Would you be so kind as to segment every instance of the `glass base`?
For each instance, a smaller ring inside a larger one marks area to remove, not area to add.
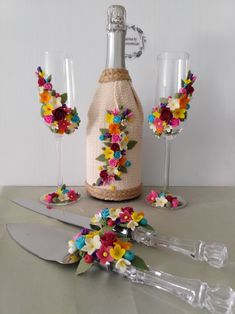
[[[145,198],[146,203],[151,206],[157,208],[164,209],[175,210],[183,208],[187,205],[187,203],[180,195],[176,195],[169,192],[164,192],[160,191],[160,192],[151,191]],[[157,194],[157,196],[154,195]]]
[[[77,199],[75,200],[67,200],[55,202],[47,202],[45,199],[47,195],[52,193],[54,192],[50,192],[47,194],[45,194],[40,197],[40,202],[46,205],[47,206],[51,207],[58,206],[63,206],[77,203],[80,200],[81,196],[80,194],[79,194]]]

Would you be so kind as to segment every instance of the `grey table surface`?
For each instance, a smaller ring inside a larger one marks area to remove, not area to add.
[[[193,308],[174,297],[156,289],[132,283],[116,274],[110,274],[100,270],[94,269],[79,277],[75,275],[76,265],[65,266],[42,260],[25,251],[10,238],[6,230],[5,223],[38,222],[76,231],[76,228],[30,211],[14,204],[10,200],[19,197],[37,200],[40,195],[51,190],[47,187],[0,187],[0,314],[87,314],[126,313],[131,314],[170,313],[206,313],[206,311]],[[219,283],[228,285],[235,289],[235,230],[234,226],[235,216],[235,187],[183,187],[171,188],[174,193],[181,194],[188,202],[188,206],[175,212],[164,209],[155,209],[145,204],[144,196],[152,187],[145,187],[141,198],[131,201],[115,203],[96,200],[87,196],[84,187],[77,187],[83,197],[77,204],[64,207],[64,210],[76,212],[89,217],[98,209],[126,205],[134,206],[136,210],[143,210],[152,226],[161,233],[189,239],[201,239],[209,242],[216,241],[225,243],[229,250],[229,261],[225,268],[219,270],[212,268],[205,263],[199,263],[169,250],[149,248],[136,244],[134,247],[137,253],[143,257],[148,264],[156,266],[160,270],[180,276],[198,278],[211,284]]]

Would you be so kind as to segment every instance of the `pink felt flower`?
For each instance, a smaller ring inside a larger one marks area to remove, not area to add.
[[[76,241],[76,239],[78,239],[82,234],[82,232],[80,232],[78,233],[73,236],[73,240]]]
[[[45,196],[45,201],[48,203],[52,203],[52,195],[48,194]]]
[[[113,134],[112,137],[112,142],[115,143],[119,143],[121,140],[121,138],[119,134]]]
[[[179,201],[177,198],[174,198],[172,201],[172,207],[175,208],[179,205],[180,202]]]
[[[101,264],[106,264],[106,262],[110,262],[114,260],[113,259],[110,254],[109,252],[111,247],[112,246],[107,247],[106,248],[103,244],[98,251],[97,250],[96,255],[99,259]]]
[[[186,94],[187,92],[185,88],[180,88],[179,93]]]
[[[121,222],[124,223],[131,221],[132,218],[130,213],[127,211],[125,211],[119,214],[121,215],[119,217]]]
[[[118,160],[116,159],[111,159],[108,161],[110,166],[112,167],[116,167],[118,162]]]
[[[180,122],[180,120],[176,118],[172,118],[170,122],[170,125],[173,127],[175,127],[179,126]]]
[[[120,112],[121,111],[117,108],[115,108],[112,113],[115,115],[118,115]]]
[[[50,83],[45,83],[43,86],[44,89],[47,90],[52,90],[52,84]]]
[[[161,128],[163,124],[163,121],[161,119],[157,118],[154,119],[154,124],[157,128]]]
[[[49,124],[51,124],[53,121],[53,116],[51,115],[46,115],[48,116],[44,116],[44,121]]]
[[[148,202],[153,203],[156,199],[158,197],[158,193],[157,192],[152,190],[147,196],[146,199]]]

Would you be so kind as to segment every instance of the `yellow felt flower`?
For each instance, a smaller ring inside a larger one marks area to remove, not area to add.
[[[66,116],[66,119],[69,123],[71,120],[72,116],[73,115],[69,114]]]
[[[186,109],[178,108],[180,109],[176,109],[173,113],[174,118],[180,119],[184,119],[185,117]]]
[[[192,81],[189,79],[185,79],[187,80],[184,80],[185,85],[186,84],[190,84]]]
[[[100,232],[99,231],[98,229],[97,231],[93,231],[86,235],[85,237],[88,238],[92,238],[96,236],[97,234],[98,236]]]
[[[103,170],[103,166],[99,166],[98,169],[99,171]]]
[[[137,222],[141,221],[144,216],[144,213],[142,212],[133,212],[131,216],[134,221]]]
[[[114,153],[113,149],[112,151],[110,147],[106,147],[103,153],[104,153],[105,157],[105,159],[109,159],[113,158]]]
[[[47,105],[43,105],[42,108],[44,115],[48,116],[46,115],[52,115],[52,112],[54,109],[53,105],[49,104],[45,104]]]
[[[62,191],[59,187],[56,192],[59,196],[60,195],[62,194]]]
[[[161,112],[156,111],[154,113],[153,111],[153,116],[157,118],[159,118],[161,114],[159,113]]]
[[[115,191],[116,190],[116,186],[112,185],[110,185],[110,189],[111,191]]]
[[[112,123],[113,121],[114,115],[109,113],[106,114],[106,119],[105,119],[107,123]]]
[[[116,260],[117,260],[121,259],[124,254],[125,254],[126,250],[122,248],[119,244],[115,244],[114,248],[111,248],[109,252],[112,258]]]
[[[122,248],[126,250],[130,250],[132,246],[133,245],[129,242],[122,241],[121,239],[117,239],[117,241],[113,243],[115,244],[119,244],[121,247]]]
[[[129,139],[128,136],[125,136],[122,141],[123,142],[128,143]]]

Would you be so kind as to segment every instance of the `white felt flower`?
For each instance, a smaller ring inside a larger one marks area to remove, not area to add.
[[[126,270],[127,266],[131,265],[131,262],[123,258],[120,259],[116,262],[115,267],[122,273],[124,273]]]
[[[173,111],[180,108],[180,106],[179,99],[175,98],[170,98],[168,102],[168,103],[167,107],[170,108],[171,111]]]
[[[68,248],[69,246],[68,252],[71,254],[75,253],[75,252],[77,249],[75,243],[75,241],[74,240],[70,240],[68,243]]]
[[[91,255],[102,246],[101,245],[100,236],[98,235],[96,235],[92,238],[86,238],[85,241],[86,245],[82,248],[83,249],[81,250],[86,252],[90,255]]]
[[[98,224],[99,224],[99,223],[102,218],[101,213],[96,213],[91,219],[91,223],[95,225]]]
[[[110,218],[114,221],[118,218],[121,211],[121,209],[119,208],[110,208]]]
[[[168,201],[164,196],[163,196],[156,198],[155,205],[157,207],[164,207],[165,205]]]
[[[128,228],[132,230],[133,232],[135,229],[138,225],[138,223],[133,220],[132,220],[128,222],[127,227]]]

